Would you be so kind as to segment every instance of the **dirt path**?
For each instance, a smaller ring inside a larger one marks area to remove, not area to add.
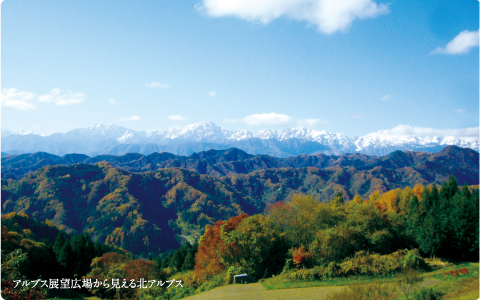
[[[266,299],[280,300],[295,299],[324,299],[327,294],[333,291],[336,291],[342,288],[334,286],[330,287],[317,287],[293,289],[267,290],[259,283],[255,283],[251,284],[238,284],[221,287],[193,296],[184,298],[188,300],[221,300],[225,299],[232,300],[238,300],[257,299],[261,300]]]

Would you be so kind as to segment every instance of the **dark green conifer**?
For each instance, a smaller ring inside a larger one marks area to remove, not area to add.
[[[478,197],[474,197],[471,193],[466,183],[462,188],[461,194],[457,193],[453,200],[453,206],[450,213],[450,222],[452,229],[451,231],[453,234],[451,242],[457,250],[456,252],[457,256],[460,252],[463,259],[469,258],[470,259],[478,259],[479,239],[479,232]]]
[[[174,253],[170,261],[170,267],[174,268],[176,271],[180,271],[185,258],[185,257],[183,254],[182,248],[181,248],[174,252]]]
[[[55,240],[53,247],[54,252],[56,256],[58,256],[63,247],[65,243],[65,239],[63,233],[61,232],[59,232]]]
[[[57,257],[57,261],[63,269],[67,277],[68,276],[72,276],[75,268],[75,258],[70,244],[68,240],[67,239],[64,245],[60,251]]]
[[[419,224],[420,211],[419,210],[419,203],[418,198],[414,195],[409,203],[408,208],[408,212],[406,220],[407,233],[411,236],[415,238],[416,238],[416,229],[418,228]]]
[[[193,251],[188,251],[181,269],[183,271],[193,270],[195,265],[195,255]]]
[[[421,251],[433,257],[441,247],[444,237],[442,230],[442,213],[439,208],[440,197],[435,183],[430,190],[426,187],[422,196],[421,208],[422,212],[419,219],[419,226],[417,227],[416,234],[418,244]]]
[[[452,174],[447,182],[445,182],[442,184],[441,193],[441,197],[444,199],[452,199],[454,195],[458,192],[458,186],[457,181],[456,181],[454,176]]]

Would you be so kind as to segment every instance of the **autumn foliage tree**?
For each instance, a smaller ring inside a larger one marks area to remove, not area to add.
[[[220,250],[220,255],[224,263],[228,266],[232,266],[239,267],[253,277],[259,279],[266,273],[271,274],[277,274],[282,270],[288,249],[282,241],[278,233],[268,224],[265,216],[261,215],[255,215],[250,217],[243,219],[234,230],[226,231],[222,230],[221,240],[229,246]]]
[[[154,279],[155,280],[166,280],[165,274],[159,271],[156,264],[151,261],[143,259],[134,259],[130,256],[112,252],[108,252],[92,260],[91,270],[84,278],[101,281],[105,281],[110,284],[112,283],[112,279],[118,279],[120,286],[125,281],[128,287],[132,281],[136,284],[142,278],[146,281]],[[127,288],[109,288],[104,286],[100,286],[97,288],[93,288],[91,292],[103,298],[124,297],[132,297],[134,298],[139,289]]]
[[[248,217],[248,214],[244,214],[234,217],[233,217],[226,221],[217,221],[214,226],[207,226],[205,230],[205,234],[200,238],[198,251],[195,257],[195,274],[200,278],[207,278],[217,274],[225,270],[226,266],[221,257],[220,253],[230,253],[230,255],[234,256],[238,253],[238,249],[236,246],[236,242],[226,243],[221,239],[222,232],[229,232],[235,229],[242,220]]]
[[[300,268],[304,266],[308,266],[310,262],[310,258],[312,254],[312,253],[306,250],[305,246],[300,246],[302,247],[294,248],[290,249],[290,252],[293,258],[294,265],[298,268]]]

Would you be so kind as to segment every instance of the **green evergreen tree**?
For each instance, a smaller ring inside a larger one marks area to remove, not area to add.
[[[44,243],[47,249],[51,249],[53,252],[53,246],[49,239],[46,237],[44,238],[43,238],[41,242]]]
[[[172,255],[170,254],[166,256],[166,257],[162,259],[161,263],[161,267],[162,269],[169,268],[170,266],[170,259],[171,261]]]
[[[66,275],[66,276],[71,277],[73,274],[75,267],[75,259],[69,240],[66,240],[64,245],[60,251],[57,257],[57,261],[63,269]]]
[[[416,232],[417,241],[421,251],[433,257],[441,247],[444,237],[442,230],[442,215],[439,211],[439,205],[440,199],[438,190],[435,184],[434,184],[430,191],[426,186],[422,197],[421,207],[422,213],[419,219],[419,225]]]
[[[174,253],[170,261],[170,267],[174,268],[176,271],[180,271],[182,266],[185,259],[185,257],[183,254],[183,248],[181,248],[174,252]]]
[[[429,211],[432,206],[432,202],[430,196],[430,192],[428,187],[425,187],[423,191],[420,204],[420,208],[423,214],[424,213],[428,211]]]
[[[445,199],[452,199],[454,195],[458,192],[458,185],[456,180],[454,176],[452,174],[447,182],[445,182],[442,184],[441,193],[441,197]]]
[[[195,265],[195,255],[193,251],[188,251],[183,264],[182,265],[181,270],[184,271],[193,270]]]
[[[478,199],[472,195],[467,185],[465,184],[462,189],[461,193],[457,193],[453,199],[453,208],[451,209],[450,216],[451,231],[453,234],[451,242],[456,249],[456,254],[461,253],[463,259],[470,259],[478,257],[479,241],[479,230]]]
[[[440,192],[440,201],[437,212],[437,217],[440,224],[441,231],[443,235],[442,238],[442,244],[439,250],[439,254],[444,257],[453,257],[457,255],[457,252],[455,248],[454,243],[452,243],[452,239],[455,235],[452,224],[451,213],[454,205],[454,201],[453,199],[458,192],[458,188],[457,183],[453,175],[451,175],[448,182],[443,182]]]
[[[90,267],[91,261],[94,257],[94,246],[88,234],[81,234],[79,235],[75,235],[71,237],[70,242],[71,249],[73,258],[75,262],[73,272],[76,277],[80,277],[86,275],[90,271]]]
[[[62,232],[59,232],[55,240],[53,247],[54,252],[57,258],[65,243],[65,238]]]
[[[406,220],[406,226],[407,234],[415,240],[416,240],[417,234],[417,230],[419,226],[420,212],[419,210],[420,204],[417,197],[414,195],[408,205],[408,210]]]

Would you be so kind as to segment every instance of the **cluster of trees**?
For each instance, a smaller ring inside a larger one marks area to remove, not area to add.
[[[82,288],[73,291],[87,295],[93,294],[106,299],[120,298],[125,299],[136,299],[146,297],[156,298],[166,292],[166,287],[170,284],[165,284],[168,279],[174,278],[176,273],[193,271],[195,263],[195,255],[198,245],[187,243],[182,247],[163,257],[158,256],[154,259],[135,258],[133,254],[120,248],[113,248],[107,245],[92,241],[89,234],[69,235],[43,222],[33,221],[23,214],[10,213],[2,217],[2,298],[7,299],[42,299],[49,297],[62,296],[55,293],[66,292],[42,288],[17,287],[13,280],[31,280],[56,278],[74,279],[89,279],[93,282],[97,281],[111,283],[113,279],[118,279],[120,284],[127,282],[126,287],[114,288],[93,285],[91,289]],[[141,277],[146,283],[150,280],[155,280],[155,285],[147,289],[131,288],[131,279],[136,283]],[[32,239],[40,228],[57,234],[52,243],[49,237],[44,237],[41,241]],[[159,286],[158,282],[164,283]]]
[[[26,255],[28,259],[22,267],[24,270],[23,274],[30,278],[48,278],[54,275],[69,278],[85,276],[88,273],[92,259],[114,249],[107,245],[92,241],[89,234],[85,233],[77,235],[69,235],[59,230],[51,224],[31,220],[27,215],[23,214],[10,213],[2,216],[2,255],[7,255],[17,250]],[[53,234],[57,234],[55,238],[52,238]]]
[[[103,282],[106,281],[110,286],[99,285],[98,287],[94,286],[90,290],[93,294],[104,299],[138,299],[140,292],[156,295],[162,293],[165,287],[154,285],[146,291],[141,289],[129,287],[131,280],[136,284],[142,277],[145,282],[154,279],[156,284],[159,280],[165,282],[167,279],[167,274],[159,269],[158,264],[149,260],[140,258],[135,259],[130,253],[123,254],[112,252],[108,252],[99,257],[94,258],[91,262],[89,273],[83,278],[92,279],[92,283],[96,280]],[[118,279],[120,288],[111,288],[112,283],[112,279]],[[124,281],[127,287],[121,287]]]
[[[58,234],[59,230],[54,225],[51,221],[41,222],[43,221],[34,220],[30,218],[24,213],[18,213],[13,212],[2,215],[1,222],[2,226],[5,226],[11,231],[22,233],[24,237],[34,240],[40,241],[46,238],[53,242]]]
[[[161,258],[160,256],[156,257],[154,261],[156,262],[160,269],[170,269],[169,273],[175,273],[179,272],[190,271],[194,269],[195,263],[195,255],[197,252],[198,247],[198,243],[192,244],[187,241],[184,246]]]
[[[213,226],[207,226],[205,233],[200,240],[200,243],[196,257],[195,274],[201,279],[207,279],[226,270],[231,266],[238,267],[236,272],[246,272],[259,279],[268,268],[270,273],[275,274],[282,270],[288,249],[285,239],[281,238],[281,233],[275,231],[273,227],[269,226],[268,220],[265,216],[261,215],[248,216],[248,214],[243,214],[236,217],[233,217],[226,221],[219,221]]]
[[[439,190],[435,184],[430,189],[425,188],[420,201],[416,196],[409,202],[406,217],[405,215],[408,234],[413,237],[420,250],[424,253],[430,256],[439,256],[462,260],[469,259],[478,259],[479,241],[479,194],[477,189],[472,193],[466,185],[459,189],[453,175],[448,182],[444,182]]]
[[[11,293],[5,294],[5,290],[11,285],[13,280],[31,280],[57,278],[80,278],[89,272],[92,259],[113,250],[109,246],[92,241],[88,233],[76,235],[69,235],[59,230],[52,224],[32,220],[25,214],[10,213],[2,216],[2,230],[1,234],[2,242],[1,254],[2,258],[2,284],[5,288],[2,292],[2,296],[7,299],[15,299],[15,295],[23,299],[30,297],[34,299],[41,299],[46,293],[45,289],[41,292],[38,288],[34,290],[27,288],[20,289],[13,286],[9,289]]]
[[[55,292],[66,292],[37,287],[33,288],[20,286],[16,287],[14,280],[60,279],[87,278],[93,281],[97,280],[101,281],[115,279],[130,281],[132,279],[136,280],[140,278],[167,281],[167,273],[162,271],[159,258],[156,262],[140,258],[134,258],[133,254],[120,248],[115,248],[93,241],[88,233],[69,235],[59,230],[50,223],[34,221],[24,214],[10,213],[2,216],[1,249],[2,261],[1,269],[2,289],[2,298],[7,299],[41,299],[58,296]],[[92,293],[103,298],[111,299],[115,297],[130,298],[138,298],[139,290],[130,288],[112,289],[99,286],[88,290],[82,287],[74,292],[87,294]],[[193,269],[194,263],[195,248],[186,246],[176,251],[170,257],[172,266],[177,263],[176,259],[181,259],[184,255],[182,267],[186,268],[190,264],[189,270]],[[148,293],[161,293],[166,287],[156,287]],[[177,268],[172,270],[177,273]]]
[[[437,256],[457,260],[479,260],[478,227],[479,221],[478,210],[479,196],[477,187],[473,192],[466,186],[459,188],[453,176],[439,188],[435,184],[430,187],[417,186],[413,189],[409,188],[395,190],[382,194],[375,192],[366,200],[357,195],[346,204],[342,193],[338,193],[334,199],[328,203],[321,203],[312,196],[294,195],[290,202],[278,202],[268,208],[264,215],[249,216],[245,214],[223,221],[219,221],[213,226],[207,226],[196,256],[195,274],[200,278],[210,278],[233,267],[248,273],[259,279],[267,272],[275,275],[283,270],[335,266],[340,267],[343,262],[360,253],[375,253],[382,255],[393,253],[399,249],[413,249],[418,248],[423,256]]]
[[[42,241],[50,251],[52,251],[55,255],[56,260],[61,268],[61,272],[57,273],[63,273],[66,278],[78,278],[86,275],[90,270],[90,265],[93,259],[113,250],[107,245],[92,241],[89,234],[87,233],[65,237],[63,233],[59,232],[53,245],[52,245],[48,239]]]

